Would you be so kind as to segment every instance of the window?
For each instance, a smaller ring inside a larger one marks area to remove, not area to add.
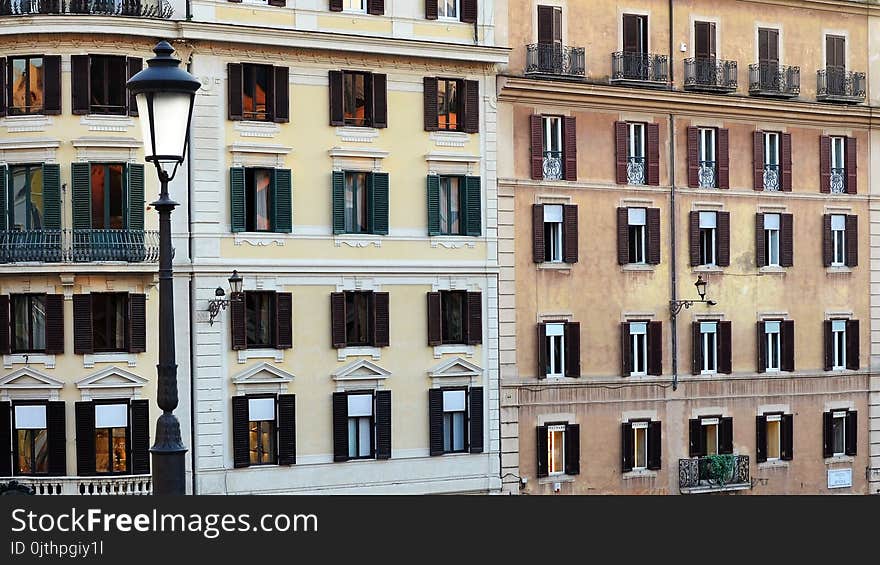
[[[357,172],[345,172],[345,233],[370,233],[369,210],[370,199],[368,193],[367,173]]]
[[[373,437],[373,394],[347,394],[348,410],[348,459],[359,459],[372,458],[374,454]]]
[[[562,424],[546,425],[547,435],[547,453],[548,469],[549,475],[559,475],[565,473],[565,445],[566,425]]]
[[[460,14],[459,7],[459,0],[438,0],[438,14],[439,18],[458,19]]]
[[[343,103],[344,121],[345,125],[360,126],[372,126],[372,118],[368,100],[367,79],[369,73],[344,71],[343,74]]]
[[[793,415],[780,413],[770,413],[757,416],[756,423],[757,438],[756,453],[757,462],[774,461],[781,460],[785,461],[793,459]]]
[[[563,178],[563,120],[561,116],[542,116],[544,137],[543,172],[543,180],[558,180]]]
[[[126,90],[127,72],[126,58],[121,56],[92,55],[90,59],[89,73],[90,87],[90,97],[89,111],[93,114],[126,114],[127,110],[128,95]]]
[[[441,291],[442,341],[443,344],[461,344],[467,342],[466,332],[468,299],[468,293],[465,291]]]
[[[345,308],[346,340],[347,346],[366,346],[372,344],[373,297],[371,292],[345,292]]]
[[[93,347],[95,352],[127,351],[127,347],[128,297],[127,293],[91,293],[93,340]]]
[[[273,69],[270,65],[242,64],[242,117],[247,120],[257,120],[262,121],[271,120],[269,101],[273,88]]]
[[[249,291],[244,293],[246,320],[247,344],[248,348],[257,347],[274,347],[276,342],[275,337],[276,318],[275,292],[253,292]]]
[[[847,339],[846,332],[847,320],[831,320],[832,342],[832,370],[844,370],[847,366]]]
[[[660,421],[638,420],[631,420],[622,424],[622,472],[661,469],[662,444],[661,435],[661,425]]]
[[[831,266],[842,266],[846,265],[846,215],[831,215],[831,222],[832,244],[832,257]]]
[[[766,440],[767,444],[766,451],[766,457],[768,461],[778,460],[781,458],[782,426],[782,417],[780,414],[766,415]]]
[[[648,46],[648,16],[643,15],[623,14],[623,50],[625,53],[638,54],[646,54]]]
[[[701,374],[714,374],[718,372],[718,349],[717,326],[717,322],[701,322],[700,325],[702,356],[702,361]]]
[[[462,216],[462,194],[461,185],[463,180],[462,177],[452,176],[439,176],[440,202],[440,231],[441,235],[462,235],[464,232],[464,224]]]
[[[763,178],[764,190],[772,191],[779,190],[780,184],[780,134],[776,132],[763,132],[764,140],[764,173]]]
[[[764,214],[764,231],[766,254],[766,266],[771,266],[776,267],[780,266],[780,214]]]
[[[31,475],[36,474],[45,474],[49,472],[49,452],[46,405],[15,405],[14,410],[14,420],[16,435],[16,449],[15,474]]]
[[[715,266],[717,258],[717,212],[699,212],[700,253],[700,264],[707,266]]]
[[[461,94],[462,86],[462,81],[450,79],[437,79],[438,91],[438,129],[442,130],[457,131],[462,129],[463,123],[461,119],[462,113],[462,98]]]
[[[1,213],[8,213],[8,229],[22,231],[43,229],[44,200],[43,181],[43,165],[16,165],[9,167],[10,180],[8,187],[9,192],[7,197],[8,209]],[[6,190],[6,187],[0,187],[0,190]]]
[[[360,291],[345,291],[331,294],[331,330],[332,346],[336,348],[357,347],[387,347],[390,343],[390,330],[389,319],[390,301],[388,292]],[[437,341],[441,339],[439,303],[436,318],[438,325],[436,335]]]
[[[91,164],[91,229],[127,229],[127,222],[126,206],[127,200],[123,180],[123,164]]]
[[[858,416],[856,410],[836,409],[823,413],[823,456],[826,458],[842,456],[856,456],[858,451]]]
[[[646,208],[628,208],[628,233],[629,255],[629,263],[636,264],[646,264]]]
[[[249,456],[250,465],[272,464],[276,463],[276,447],[275,443],[276,435],[275,429],[276,425],[275,404],[275,397],[267,397],[263,398],[248,398],[248,420]]]
[[[647,322],[634,322],[629,324],[631,356],[632,363],[630,375],[647,375]]]
[[[713,128],[699,128],[699,135],[698,155],[699,163],[699,186],[702,188],[714,188],[717,186],[716,165],[716,130]]]
[[[128,418],[128,404],[97,404],[94,406],[95,414],[95,469],[98,474],[105,474],[126,473],[129,469]]]
[[[719,453],[719,418],[707,418],[701,420],[702,432],[705,443],[705,451],[703,455],[715,455]]]
[[[9,102],[8,106],[10,115],[37,114],[42,113],[44,109],[44,98],[46,77],[44,71],[43,56],[31,56],[29,57],[10,57],[9,62]]]
[[[832,456],[843,456],[846,452],[846,429],[847,411],[836,411],[832,413],[832,424],[831,428],[832,444]]]
[[[548,323],[546,326],[546,349],[547,353],[546,372],[546,376],[563,377],[565,372],[565,324],[561,323]]]
[[[648,422],[634,422],[632,425],[634,437],[634,441],[633,445],[634,451],[634,470],[642,470],[647,468],[648,452]]]
[[[628,137],[628,151],[627,176],[628,184],[636,185],[645,184],[646,180],[645,137],[645,124],[641,123],[628,123],[629,132]]]
[[[349,12],[365,12],[366,8],[367,0],[342,0],[343,10]]]
[[[831,137],[830,142],[830,168],[830,191],[833,193],[842,193],[847,192],[847,185],[846,156],[846,137]]]
[[[246,192],[246,230],[250,232],[265,231],[272,231],[271,205],[273,201],[272,189],[273,181],[273,169],[249,168],[245,170]]]
[[[16,353],[44,352],[46,348],[46,294],[24,294],[22,295],[14,295],[10,296],[12,335],[11,352]]]
[[[235,233],[242,232],[261,232],[290,233],[292,229],[292,208],[291,193],[292,177],[290,169],[231,167],[230,172],[230,193],[231,231]]]
[[[707,416],[690,420],[689,447],[689,457],[703,457],[708,455],[733,454],[733,421],[731,417]]]
[[[766,344],[766,364],[764,369],[768,372],[781,371],[781,322],[777,321],[769,321],[764,324]]]
[[[466,401],[466,390],[443,390],[443,452],[448,453],[463,452],[467,449],[466,441],[467,435],[466,426],[467,422]]]
[[[544,219],[544,243],[545,247],[544,256],[546,262],[559,263],[563,261],[563,205],[543,205]]]

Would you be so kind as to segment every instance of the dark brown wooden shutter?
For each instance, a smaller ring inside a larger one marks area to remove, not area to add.
[[[758,415],[756,418],[756,461],[759,463],[767,461],[767,449],[766,426],[767,425],[766,416],[762,415]]]
[[[826,267],[830,267],[833,261],[833,245],[832,222],[832,215],[824,213],[823,218],[822,245],[822,255],[823,265]]]
[[[755,217],[756,218],[755,227],[755,240],[756,262],[756,267],[760,268],[767,265],[767,255],[764,224],[764,214],[758,212]]]
[[[766,370],[767,346],[767,342],[765,322],[763,321],[757,321],[756,342],[756,352],[757,360],[756,373],[764,373]]]
[[[859,324],[859,320],[847,320],[846,325],[846,367],[850,370],[860,370],[860,349]]]
[[[619,207],[617,210],[617,253],[619,265],[624,265],[630,263],[629,252],[629,221],[627,208]]]
[[[647,323],[647,348],[648,352],[647,369],[647,374],[657,376],[662,375],[662,350],[663,346],[662,337],[662,322],[658,321],[652,321]]]
[[[698,457],[704,455],[702,451],[703,439],[703,431],[701,421],[698,419],[689,419],[689,457]]]
[[[536,476],[540,478],[548,476],[548,437],[547,426],[536,426]]]
[[[8,354],[10,351],[10,336],[11,332],[10,319],[10,299],[8,295],[0,295],[0,354]]]
[[[536,350],[537,354],[537,370],[536,374],[538,379],[546,378],[547,370],[547,365],[548,353],[547,348],[546,323],[537,323],[537,346]]]
[[[329,10],[332,11],[339,12],[343,11],[343,0],[329,0]]]
[[[718,357],[718,372],[724,374],[732,374],[732,325],[730,321],[717,321]]]
[[[857,194],[857,180],[858,176],[857,167],[858,160],[857,145],[857,139],[852,137],[845,138],[845,158],[846,180],[846,192],[849,194]]]
[[[690,266],[697,266],[701,264],[700,243],[699,211],[691,211],[689,214],[689,246]]]
[[[284,66],[273,67],[274,75],[274,97],[273,120],[277,123],[288,123],[290,115],[289,103],[290,101],[289,67]],[[282,2],[285,0],[278,0]]]
[[[793,267],[793,214],[780,214],[780,265],[783,267]]]
[[[368,0],[367,5],[367,13],[371,15],[384,15],[384,0]]]
[[[699,156],[699,128],[695,127],[687,127],[687,176],[688,188],[699,188],[699,171],[700,167]]]
[[[234,468],[246,467],[250,465],[249,422],[249,399],[245,396],[232,396],[232,435]]]
[[[466,343],[469,345],[477,345],[482,343],[482,296],[481,292],[467,292],[467,332]]]
[[[331,126],[344,126],[345,122],[344,118],[343,99],[343,73],[340,71],[331,71],[329,73],[329,113]]]
[[[858,247],[859,243],[858,230],[858,216],[854,215],[846,215],[846,230],[845,234],[846,244],[846,265],[849,267],[854,267],[858,266]]]
[[[781,142],[781,176],[780,191],[792,191],[792,151],[791,134],[787,133],[780,134]]]
[[[443,423],[443,389],[435,388],[428,391],[429,396],[428,400],[429,412],[429,450],[430,456],[437,456],[444,454],[443,435],[444,428]]]
[[[138,57],[127,57],[127,70],[128,74],[126,78],[131,79],[136,74],[142,70],[143,66],[143,59]],[[128,116],[138,116],[138,110],[136,100],[136,96],[131,92],[129,92],[128,103]]]
[[[388,123],[387,100],[387,76],[384,74],[372,74],[372,98],[373,112],[372,117],[373,121],[372,126],[376,128],[386,128]]]
[[[343,392],[334,392],[332,396],[333,428],[334,462],[340,462],[349,460],[348,435],[348,408],[347,393]]]
[[[783,460],[793,460],[793,414],[782,414],[781,429],[781,449],[780,458]]]
[[[733,417],[722,417],[720,419],[718,452],[721,454],[733,454]]]
[[[753,189],[756,191],[763,191],[764,187],[763,177],[764,169],[764,137],[762,131],[755,131],[753,135]]]
[[[579,437],[579,424],[567,424],[565,431],[565,449],[564,472],[568,475],[579,475],[579,470],[580,442]]]
[[[630,330],[630,324],[626,322],[620,323],[620,342],[621,364],[621,376],[626,377],[631,376],[633,363]]]
[[[780,323],[781,329],[781,333],[780,337],[781,345],[781,352],[780,356],[781,366],[781,370],[791,372],[795,371],[795,329],[793,320],[785,320]]]
[[[581,376],[580,352],[580,326],[579,322],[567,322],[564,327],[565,353],[565,376],[570,377],[577,378]]]
[[[90,294],[79,294],[73,296],[73,304],[74,326],[77,329],[74,333],[74,352],[77,354],[90,354],[94,352],[93,339],[92,316],[92,302]]]
[[[428,20],[438,20],[438,0],[425,0],[425,18]]]
[[[823,333],[824,355],[824,371],[830,371],[833,369],[833,330],[832,328],[833,324],[831,320],[825,320],[823,323]]]
[[[281,465],[291,465],[296,463],[296,403],[294,394],[279,394],[277,398],[278,442],[278,463]]]
[[[285,7],[286,5],[286,0],[268,0],[268,4],[272,6],[281,7]]]
[[[239,63],[228,63],[227,67],[228,85],[227,83],[228,103],[228,120],[243,120],[243,76],[242,65]]]
[[[292,347],[292,316],[293,312],[292,293],[286,292],[277,292],[275,302],[276,310],[276,330],[275,334],[276,340],[275,347],[279,349],[286,349]]]
[[[471,387],[468,392],[469,412],[469,451],[473,454],[484,452],[484,417],[483,413],[484,401],[484,391],[483,387]]]
[[[63,354],[64,350],[64,299],[63,295],[50,294],[46,296],[46,354]]]
[[[833,457],[833,413],[829,411],[823,413],[823,457],[828,458]]]
[[[634,431],[631,423],[627,422],[621,423],[621,441],[622,463],[622,472],[629,472],[633,470],[634,464]]]
[[[578,263],[578,205],[563,205],[563,247],[562,254],[564,263]]]
[[[128,340],[130,353],[141,353],[146,351],[146,296],[143,294],[129,294],[129,320],[128,329],[129,333]]]
[[[137,399],[131,401],[130,409],[131,415],[130,430],[131,444],[132,474],[150,474],[150,437],[149,400],[145,399]]]
[[[51,401],[46,404],[47,443],[48,461],[48,474],[55,476],[62,476],[66,475],[66,427],[65,402],[61,401]]]
[[[820,171],[820,193],[830,193],[831,173],[831,137],[822,135],[819,139],[820,145],[819,161]]]
[[[460,11],[461,9],[460,21],[467,23],[477,23],[478,7],[477,0],[460,0]]]
[[[427,292],[427,333],[429,346],[436,346],[442,344],[442,305],[440,292]]]
[[[577,148],[576,117],[566,116],[563,119],[563,147],[564,169],[564,178],[568,181],[577,181]]]
[[[648,185],[657,186],[660,184],[660,174],[659,129],[659,124],[650,123],[646,125],[647,170],[646,181]]]
[[[699,321],[695,321],[691,323],[692,335],[692,375],[701,375],[703,363],[702,338],[701,325]]]
[[[330,295],[331,318],[331,339],[332,347],[337,348],[345,348],[347,343],[346,337],[345,296],[345,292],[337,292]]]
[[[648,423],[647,440],[647,456],[648,454],[647,467],[650,470],[660,470],[662,461],[662,430],[660,421],[652,421]]]
[[[480,105],[479,82],[472,80],[462,80],[464,106],[462,130],[466,133],[478,133],[480,120]]]
[[[848,456],[857,456],[858,436],[858,420],[856,411],[851,410],[847,412],[845,428],[845,454]]]
[[[96,471],[95,426],[95,413],[93,401],[75,402],[76,443],[77,475],[84,476],[94,475]]]
[[[716,161],[716,184],[718,189],[730,189],[729,172],[729,129],[717,128]]]
[[[6,116],[6,101],[7,97],[6,86],[6,60],[4,57],[0,57],[0,117]],[[0,462],[0,473],[4,469],[3,465],[6,463]],[[5,476],[11,475],[11,468],[9,473],[2,473]]]
[[[424,77],[423,82],[424,131],[436,131],[439,129],[438,108],[438,80],[433,77]],[[433,3],[436,16],[437,1],[433,0]],[[429,5],[431,0],[428,0]]]
[[[530,138],[531,142],[530,149],[530,165],[531,179],[536,180],[543,180],[543,145],[544,141],[543,130],[543,120],[541,115],[534,114],[530,116]]]
[[[90,59],[88,55],[71,55],[71,87],[72,113],[75,115],[83,115],[89,113],[90,105]]]
[[[717,249],[716,262],[718,266],[725,267],[730,266],[730,213],[725,211],[721,211],[716,213],[717,221],[717,227],[716,231],[717,237]]]
[[[7,401],[0,401],[0,476],[7,477],[12,476],[12,416],[11,403]],[[2,90],[0,90],[0,95],[2,95]]]
[[[615,123],[615,158],[616,180],[617,184],[628,184],[627,173],[628,149],[628,131],[629,133],[628,123],[619,121]]]
[[[231,343],[233,350],[242,350],[247,349],[247,337],[246,316],[245,293],[240,293],[236,300],[232,300],[229,305],[230,315]]]
[[[554,16],[555,6],[537,5],[537,33],[538,43],[546,45],[554,43]]]
[[[659,264],[661,260],[660,217],[660,210],[657,208],[646,208],[646,215],[647,247],[646,259],[646,263],[655,265]]]
[[[61,80],[61,56],[43,56],[43,74],[44,90],[43,107],[45,115],[57,115],[61,114],[62,105]]]
[[[376,459],[390,459],[392,454],[392,411],[391,390],[377,390],[375,393],[375,451]]]
[[[390,344],[390,331],[389,292],[372,292],[373,302],[373,313],[374,317],[373,332],[373,347],[388,347]]]
[[[544,212],[543,205],[539,204],[532,205],[533,243],[533,261],[536,263],[543,263],[546,259],[545,252],[544,229]]]

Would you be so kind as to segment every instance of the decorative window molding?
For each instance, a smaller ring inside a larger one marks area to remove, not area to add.
[[[620,207],[629,208],[631,207],[636,208],[651,208],[656,207],[653,200],[649,199],[639,198],[622,198],[620,201]]]
[[[692,211],[720,211],[724,210],[724,204],[719,202],[707,202],[697,201],[692,204]]]
[[[381,284],[378,284],[374,278],[370,277],[344,277],[341,282],[336,284],[336,292],[353,291],[373,291],[378,292],[382,290]]]
[[[368,360],[362,359],[351,363],[331,373],[331,378],[336,384],[338,391],[364,389],[377,389],[382,388],[384,380],[391,376],[391,373],[378,365]]]
[[[789,315],[788,311],[765,311],[757,313],[757,317],[759,321],[773,320],[780,319],[787,320]]]
[[[435,131],[430,133],[429,138],[439,147],[452,147],[461,148],[465,146],[470,139],[470,134],[462,132],[446,131]]]
[[[51,116],[41,115],[24,115],[22,116],[8,116],[0,120],[0,127],[6,127],[8,133],[42,132],[53,125],[54,121]]]
[[[234,246],[240,246],[245,243],[253,247],[262,247],[269,246],[274,244],[278,246],[285,246],[285,241],[290,235],[277,233],[254,233],[236,232],[234,235]]]
[[[237,360],[239,364],[243,364],[252,359],[271,359],[279,363],[284,361],[284,349],[266,348],[258,348],[256,349],[245,349],[237,350]]]
[[[537,194],[535,198],[535,204],[554,204],[559,205],[572,204],[572,198],[569,196],[556,195],[548,194]]]
[[[438,388],[445,386],[467,386],[475,384],[481,381],[485,369],[460,357],[457,357],[445,360],[428,370],[427,374],[432,381],[432,388]]]
[[[135,123],[133,119],[127,116],[122,116],[100,115],[89,114],[81,117],[80,124],[87,127],[89,131],[110,132],[115,132],[124,133],[129,129],[133,128]]]
[[[0,163],[17,163],[40,162],[53,163],[57,162],[56,153],[61,144],[60,140],[54,139],[38,139],[0,139]]]
[[[107,352],[105,353],[101,353],[83,354],[83,364],[84,368],[93,368],[96,363],[127,363],[128,367],[136,367],[137,354],[133,354],[125,352]]]
[[[481,157],[478,155],[473,155],[449,152],[432,152],[425,155],[425,159],[428,164],[429,174],[444,175],[479,175],[479,164]]]
[[[133,162],[137,160],[142,146],[142,142],[133,138],[103,137],[82,137],[70,141],[77,153],[76,160],[80,162],[105,161],[118,161]]]
[[[718,416],[723,417],[729,417],[730,415],[727,410],[721,407],[706,407],[704,408],[696,408],[691,411],[690,419],[710,418]]]
[[[761,415],[769,413],[778,413],[791,414],[792,412],[788,404],[768,404],[764,405],[759,405],[757,410],[756,415]]]
[[[620,423],[627,423],[633,420],[645,420],[658,421],[660,419],[656,410],[635,410],[631,411],[624,411],[621,415]]]
[[[334,236],[334,241],[335,247],[341,247],[344,245],[354,248],[365,248],[371,246],[371,245],[377,248],[382,248],[382,236],[379,236],[371,234],[341,234]]]
[[[80,392],[82,400],[88,401],[97,398],[127,397],[131,399],[138,398],[140,391],[147,383],[147,379],[119,367],[110,367],[76,381],[76,385]]]
[[[574,316],[572,312],[547,312],[545,313],[538,313],[536,317],[537,323],[545,323],[549,321],[561,321],[568,322],[573,320]]]
[[[538,414],[538,425],[541,426],[551,423],[563,423],[570,424],[577,423],[576,416],[574,413],[552,413],[548,414]]]
[[[631,311],[627,312],[623,312],[621,315],[621,322],[626,322],[647,320],[651,320],[655,319],[656,312],[652,311]]]
[[[292,152],[292,148],[275,144],[268,144],[245,142],[237,142],[229,145],[228,148],[232,155],[232,167],[259,167],[284,168],[285,156]]]
[[[826,310],[824,313],[824,320],[839,319],[853,319],[854,315],[853,310]]]
[[[435,359],[440,359],[444,355],[454,354],[459,355],[464,355],[468,357],[473,357],[475,350],[475,346],[471,345],[457,344],[451,344],[447,345],[433,346],[433,355]]]
[[[788,209],[787,205],[781,204],[759,204],[757,208],[757,213],[786,213]]]
[[[46,374],[28,367],[24,367],[0,378],[0,400],[8,401],[14,398],[19,399],[39,399],[58,400],[64,383]]]
[[[280,124],[272,122],[246,121],[236,121],[233,128],[243,137],[273,138],[281,132]]]
[[[372,360],[377,361],[381,359],[381,348],[375,347],[366,346],[362,347],[346,347],[337,349],[337,361],[343,361],[350,357],[356,357],[369,356]]]
[[[446,249],[456,249],[467,248],[471,249],[475,248],[475,242],[462,238],[459,236],[430,236],[430,248],[437,248],[442,247]]]
[[[293,374],[283,370],[269,363],[264,362],[253,366],[237,374],[231,379],[236,388],[236,394],[241,395],[247,394],[270,393],[282,394],[287,392],[289,383],[294,382],[295,378]]]
[[[341,147],[334,147],[328,150],[328,154],[332,160],[332,170],[337,171],[354,170],[368,172],[381,172],[382,168],[382,161],[389,155],[388,151],[362,147],[343,148]]]
[[[692,316],[693,321],[697,322],[702,321],[723,321],[725,318],[725,314],[722,312],[700,313],[694,312]]]
[[[824,208],[824,214],[853,214],[853,208],[848,206],[832,205],[826,205]]]
[[[379,132],[378,128],[368,127],[338,126],[335,131],[336,135],[344,142],[366,143],[372,143],[375,139],[379,137]]]
[[[33,353],[27,353],[25,354],[8,354],[3,356],[3,367],[7,369],[14,367],[12,365],[21,364],[27,365],[32,364],[43,364],[46,369],[55,369],[56,357],[54,354]]]

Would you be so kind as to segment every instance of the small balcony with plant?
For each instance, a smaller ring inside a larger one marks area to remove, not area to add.
[[[723,454],[715,454],[679,460],[679,489],[682,494],[690,494],[747,490],[752,488],[749,469],[749,457],[745,455]]]

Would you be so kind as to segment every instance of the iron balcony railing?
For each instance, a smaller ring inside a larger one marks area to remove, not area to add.
[[[110,261],[141,263],[154,263],[158,261],[159,249],[158,231],[134,230],[66,229],[64,230],[14,230],[0,231],[0,263],[18,263],[27,262],[60,263]]]
[[[832,168],[830,175],[830,193],[846,193],[846,173],[844,168]]]
[[[50,15],[73,14],[103,15],[167,19],[172,16],[173,8],[167,0],[0,0],[0,16],[19,15]]]
[[[616,83],[638,83],[651,86],[665,86],[668,81],[669,72],[668,56],[664,55],[635,52],[614,52],[612,56],[612,67],[611,82]]]
[[[780,166],[777,164],[764,164],[763,183],[764,191],[771,191],[775,192],[780,190]]]
[[[543,176],[544,180],[559,180],[563,178],[563,160],[561,151],[544,151],[543,156]]]
[[[796,66],[784,66],[772,63],[761,63],[749,65],[749,94],[789,98],[798,96],[800,91],[800,69]]]
[[[731,92],[736,91],[738,73],[737,62],[712,58],[689,58],[684,60],[684,86],[686,90],[698,90],[720,92]]]
[[[864,102],[866,95],[866,74],[862,72],[847,71],[845,67],[831,66],[817,71],[817,100],[822,101],[830,101],[855,103]]]
[[[583,78],[585,74],[585,51],[583,47],[572,47],[555,44],[532,44],[526,46],[527,55],[526,62],[526,74],[537,74]]]
[[[713,455],[709,456],[684,459],[679,459],[679,487],[681,492],[705,492],[735,490],[741,490],[751,488],[749,465],[749,457],[745,455]]]
[[[699,187],[702,188],[716,188],[716,163],[713,161],[700,161],[700,164],[698,173]]]
[[[629,156],[627,162],[627,180],[629,185],[642,185],[646,183],[646,161],[645,157],[637,157]]]
[[[116,475],[103,477],[51,477],[17,476],[13,478],[0,478],[0,482],[13,480],[32,489],[35,495],[152,495],[152,486],[151,475]]]

